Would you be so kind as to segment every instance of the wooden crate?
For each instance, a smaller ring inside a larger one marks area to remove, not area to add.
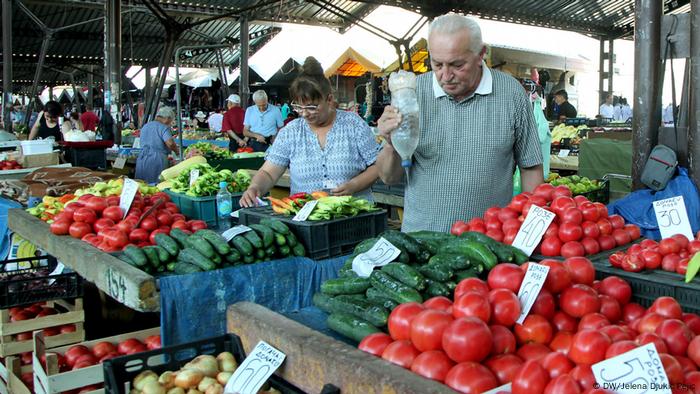
[[[76,324],[76,332],[68,333],[47,337],[46,342],[49,348],[72,344],[83,341],[85,337],[83,326],[84,320],[83,302],[82,298],[76,298],[72,304],[64,300],[57,300],[49,301],[45,304],[50,307],[59,306],[65,308],[67,312],[20,321],[10,322],[9,308],[0,310],[0,357],[4,357],[33,351],[33,340],[17,341],[11,337],[16,334],[38,330],[70,324]]]
[[[160,327],[148,329],[119,335],[55,348],[50,348],[45,341],[52,337],[44,338],[42,331],[34,332],[34,351],[33,355],[34,381],[34,389],[36,394],[54,394],[104,382],[103,366],[100,364],[76,370],[59,373],[56,353],[64,353],[71,347],[77,345],[83,345],[91,348],[99,342],[107,341],[116,344],[128,338],[134,338],[142,340],[151,335],[160,335]],[[45,354],[47,369],[40,364],[40,357]],[[89,392],[89,394],[101,394],[105,391],[102,389]]]
[[[21,373],[32,372],[32,366],[30,365],[20,366],[20,359],[14,356],[10,356],[5,359],[3,363],[0,363],[0,394],[31,394],[31,392],[20,378]]]

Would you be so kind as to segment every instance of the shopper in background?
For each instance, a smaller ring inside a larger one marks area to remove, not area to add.
[[[84,130],[95,131],[99,120],[97,116],[93,111],[93,107],[89,104],[85,108],[87,110],[80,115],[80,120],[83,126]]]
[[[223,116],[223,122],[221,131],[227,135],[229,139],[229,150],[235,152],[238,147],[246,147],[248,138],[243,135],[244,127],[243,123],[245,112],[241,107],[241,98],[236,94],[231,94],[227,99],[227,110]]]
[[[430,25],[428,44],[432,71],[417,77],[417,92],[420,111],[420,139],[410,168],[405,192],[402,230],[407,232],[421,230],[448,231],[455,220],[468,220],[482,215],[490,206],[506,206],[512,197],[513,187],[513,176],[516,166],[521,170],[522,190],[528,193],[543,181],[542,154],[531,104],[518,81],[505,73],[489,69],[483,61],[486,49],[482,41],[480,27],[475,20],[456,14],[448,14],[436,18]],[[404,169],[401,165],[401,159],[391,143],[391,132],[397,129],[402,119],[396,107],[387,106],[379,120],[378,128],[386,143],[377,161],[380,176],[386,184],[395,184],[404,179]]]
[[[627,98],[620,98],[620,102],[619,119],[615,119],[617,120],[625,122],[629,121],[632,117],[633,113],[632,109],[627,102]]]
[[[63,110],[61,104],[53,100],[47,102],[44,106],[43,111],[38,114],[37,119],[30,132],[28,139],[33,140],[38,138],[45,139],[53,136],[57,142],[63,140],[59,120]]]
[[[216,108],[214,112],[210,114],[208,121],[210,130],[215,132],[217,133],[221,132],[223,123],[223,115],[221,114],[221,110],[220,108]]]
[[[177,145],[174,141],[170,130],[172,123],[175,118],[175,112],[169,107],[163,106],[157,112],[156,119],[147,123],[141,128],[140,137],[142,151],[140,153],[137,159],[135,174],[136,178],[152,184],[158,182],[160,173],[168,167],[168,155],[170,151],[179,154],[179,150]]]
[[[206,120],[206,114],[202,111],[200,110],[195,114],[193,122],[193,127],[196,129],[209,129],[209,125],[207,121]]]
[[[264,90],[259,90],[253,93],[253,100],[255,104],[246,109],[244,120],[244,135],[250,139],[250,146],[257,152],[262,152],[266,151],[274,139],[277,132],[284,124],[280,109],[273,105],[269,105],[267,95]]]
[[[69,117],[65,118],[61,127],[63,133],[69,132],[75,130],[84,131],[84,127],[80,120],[80,115],[76,112],[71,112]]]
[[[559,106],[559,111],[558,120],[563,121],[570,118],[576,118],[577,114],[577,110],[572,104],[568,102],[568,93],[564,90],[560,90],[555,93],[555,101]]]
[[[614,98],[612,94],[608,94],[606,97],[605,102],[600,106],[599,111],[599,115],[603,118],[614,119],[615,112],[615,108],[613,105],[613,100]]]
[[[257,205],[257,199],[267,193],[288,168],[290,172],[291,193],[305,192],[309,193],[319,190],[328,190],[334,195],[354,195],[371,200],[370,186],[377,180],[377,169],[375,164],[380,147],[375,140],[370,128],[357,114],[335,109],[330,81],[325,77],[320,63],[314,57],[308,57],[304,63],[303,70],[290,87],[290,94],[293,100],[292,109],[300,114],[300,118],[293,121],[280,131],[278,137],[267,152],[265,163],[255,176],[240,201],[242,206],[248,207]]]

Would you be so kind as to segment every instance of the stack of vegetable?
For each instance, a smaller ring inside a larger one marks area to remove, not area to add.
[[[269,220],[249,226],[251,230],[238,235],[228,242],[224,237],[211,230],[203,229],[191,234],[180,229],[172,229],[169,234],[159,233],[154,236],[156,245],[142,247],[128,246],[119,258],[136,267],[150,273],[166,273],[185,274],[265,261],[290,256],[305,256],[305,249],[285,224],[275,220]]]
[[[370,250],[378,239],[369,239],[359,244],[340,270],[340,278],[328,280],[321,285],[321,292],[314,295],[314,304],[329,314],[328,327],[358,342],[365,336],[386,326],[389,312],[403,302],[421,302],[425,299],[437,296],[451,296],[459,281],[484,274],[496,266],[497,262],[522,264],[528,261],[528,256],[513,247],[499,243],[482,234],[467,232],[458,237],[453,235],[427,231],[405,234],[391,229],[379,235],[401,251],[396,260],[372,272],[369,278],[358,277],[352,269],[353,260],[359,254]]]
[[[306,203],[312,200],[319,200],[312,212],[306,220],[315,221],[330,220],[340,218],[356,216],[361,213],[374,211],[377,209],[373,204],[366,200],[349,196],[328,196],[327,192],[317,191],[310,194],[306,193],[298,193],[282,199],[277,199],[272,197],[268,197],[274,212],[283,215],[294,215],[300,211]]]
[[[217,171],[207,163],[202,164],[197,164],[181,172],[176,178],[171,181],[171,191],[178,193],[183,193],[191,197],[211,196],[216,194],[219,189],[219,183],[223,181],[227,182],[229,192],[234,193],[245,191],[250,184],[251,180],[250,174],[244,170],[239,170],[234,173],[226,169]],[[194,183],[190,185],[191,172],[195,170],[199,170],[199,176]]]
[[[194,144],[187,147],[184,153],[186,158],[197,156],[204,156],[208,160],[221,160],[231,158],[232,154],[229,150],[207,142],[199,142]]]

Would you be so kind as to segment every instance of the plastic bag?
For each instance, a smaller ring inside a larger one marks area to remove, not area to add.
[[[700,198],[697,187],[689,177],[686,168],[678,167],[678,175],[671,180],[663,190],[656,192],[650,189],[644,189],[636,191],[623,198],[608,205],[609,214],[618,214],[624,217],[625,221],[639,226],[644,237],[657,240],[661,238],[652,202],[678,196],[683,196],[691,227],[694,234],[700,230]]]

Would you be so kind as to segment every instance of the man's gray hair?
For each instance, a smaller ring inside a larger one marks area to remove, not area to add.
[[[265,91],[263,90],[258,90],[254,92],[252,97],[254,102],[256,102],[269,99]]]
[[[449,13],[438,17],[430,24],[428,38],[434,33],[451,34],[464,30],[468,32],[470,39],[470,51],[476,54],[480,53],[483,47],[482,35],[480,27],[474,19],[461,15],[453,13]]]

